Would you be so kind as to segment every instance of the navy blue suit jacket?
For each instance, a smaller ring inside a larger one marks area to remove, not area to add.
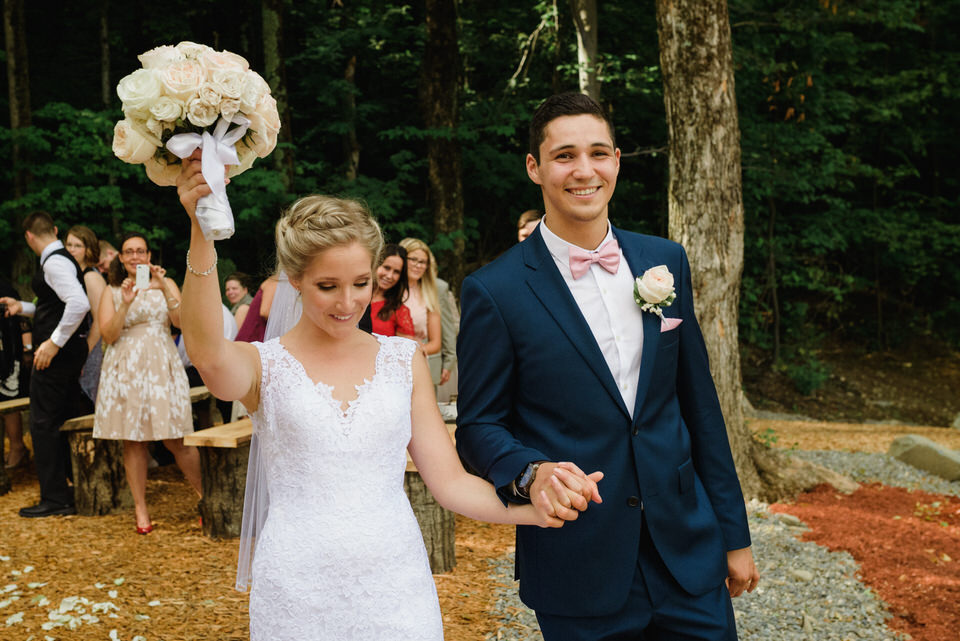
[[[458,344],[459,370],[457,451],[479,475],[491,480],[504,500],[512,499],[510,485],[528,463],[539,460],[572,461],[587,473],[600,469],[606,475],[599,485],[604,503],[593,504],[576,520],[554,530],[522,525],[517,530],[516,562],[522,600],[536,611],[569,616],[598,616],[616,612],[626,601],[636,568],[643,513],[656,549],[682,589],[700,595],[719,586],[727,576],[726,551],[750,546],[745,509],[701,333],[694,314],[689,265],[683,248],[672,241],[613,229],[634,277],[657,265],[666,265],[675,277],[676,299],[663,313],[683,319],[678,328],[662,333],[660,319],[653,313],[643,313],[643,344],[637,396],[632,420],[592,333],[546,247],[538,228],[529,238],[465,279],[462,288],[462,316]]]

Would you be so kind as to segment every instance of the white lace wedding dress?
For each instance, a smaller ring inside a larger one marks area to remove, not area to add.
[[[410,410],[412,383],[411,359],[418,346],[407,339],[377,336],[380,343],[374,378],[357,387],[357,397],[344,413],[325,383],[313,383],[300,363],[276,339],[257,344],[263,369],[258,411],[252,414],[269,495],[269,511],[253,557],[250,602],[250,637],[252,641],[351,641],[442,641],[443,633],[437,594],[418,525],[403,489],[407,445],[411,437]]]

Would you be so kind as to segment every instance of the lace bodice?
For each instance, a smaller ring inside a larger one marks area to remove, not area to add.
[[[418,526],[403,489],[407,445],[411,437],[410,408],[412,385],[411,361],[417,344],[402,338],[380,337],[374,376],[357,387],[357,396],[344,411],[327,384],[311,381],[302,365],[277,340],[256,344],[261,356],[262,372],[259,409],[252,415],[269,502],[268,516],[257,541],[250,603],[251,639],[390,639],[443,639],[437,597]]]

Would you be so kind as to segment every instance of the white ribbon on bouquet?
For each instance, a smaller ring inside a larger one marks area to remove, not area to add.
[[[181,159],[187,158],[198,148],[202,149],[202,175],[213,192],[201,198],[197,201],[196,217],[206,240],[224,240],[229,238],[235,233],[234,218],[226,193],[225,166],[240,164],[235,145],[246,133],[250,123],[248,119],[238,114],[231,120],[220,117],[212,134],[205,129],[202,134],[190,133],[177,134],[171,137],[166,144],[168,150]],[[233,129],[228,129],[232,123],[236,125]]]

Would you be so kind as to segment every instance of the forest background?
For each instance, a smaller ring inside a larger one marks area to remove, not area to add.
[[[155,46],[189,40],[239,53],[267,78],[280,102],[284,124],[278,151],[232,181],[228,191],[237,221],[237,236],[218,245],[221,278],[235,268],[261,277],[273,269],[272,227],[282,209],[300,195],[317,192],[359,197],[368,203],[392,242],[409,235],[428,240],[451,284],[515,243],[515,221],[522,211],[542,205],[523,168],[529,115],[547,94],[579,88],[577,1],[508,2],[501,0],[407,3],[384,0],[235,0],[231,2],[169,0],[159,9],[152,5],[100,1],[4,0],[4,77],[10,126],[0,127],[0,153],[9,159],[0,172],[0,269],[24,287],[35,262],[24,243],[18,221],[33,209],[49,210],[62,230],[81,222],[112,243],[123,230],[142,231],[153,241],[170,276],[181,281],[188,228],[174,190],[150,184],[141,167],[122,164],[110,151],[114,123],[123,117],[115,90],[118,80],[140,66],[135,56]],[[805,395],[825,384],[831,374],[818,355],[826,339],[854,343],[866,351],[900,347],[922,335],[955,350],[960,343],[960,135],[960,0],[729,0],[742,156],[745,238],[739,324],[742,343],[764,367],[777,371]],[[610,213],[614,226],[667,237],[668,146],[654,1],[596,1],[591,27],[596,40],[596,90],[614,118],[623,163]]]

